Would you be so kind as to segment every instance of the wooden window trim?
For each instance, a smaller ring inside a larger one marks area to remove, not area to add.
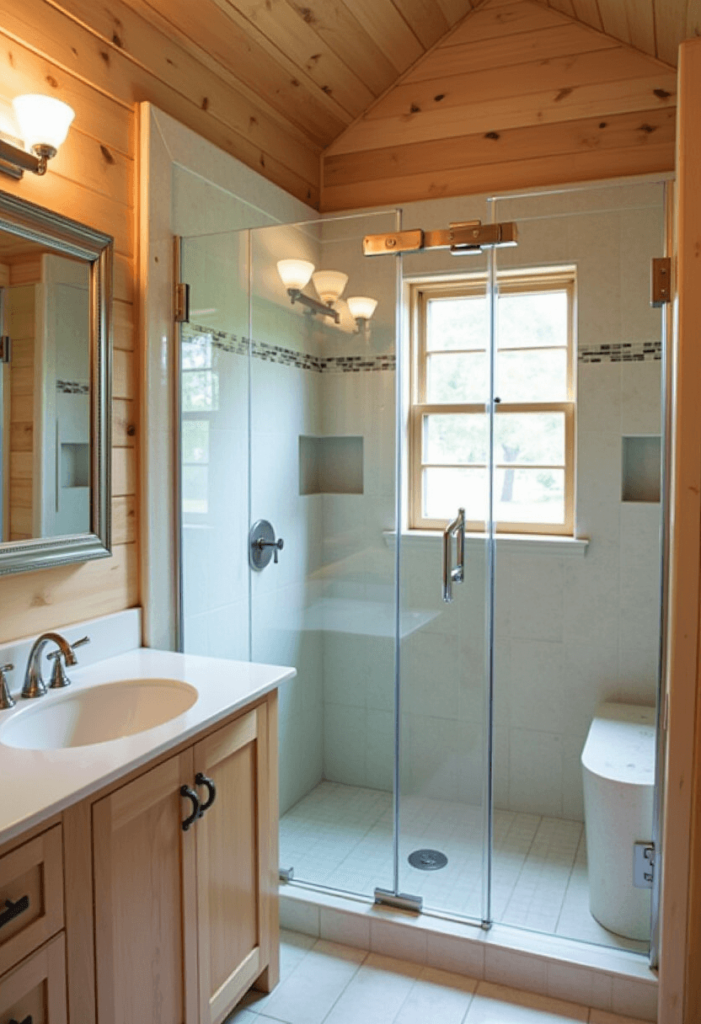
[[[448,298],[483,293],[487,283],[487,275],[481,274],[464,279],[460,283],[423,281],[411,285],[410,294],[411,325],[410,404],[408,421],[409,443],[409,528],[415,530],[437,530],[445,528],[445,521],[423,517],[422,484],[423,470],[426,465],[422,457],[424,416],[431,414],[475,414],[486,412],[486,405],[477,403],[426,403],[426,370],[429,353],[426,336],[428,302],[437,296]],[[563,523],[497,523],[496,530],[501,533],[573,536],[575,523],[575,311],[576,307],[575,272],[573,268],[562,270],[527,272],[509,272],[498,275],[499,294],[520,293],[549,290],[568,292],[567,380],[567,400],[557,402],[499,403],[495,415],[518,412],[563,412],[565,419],[565,465],[545,468],[565,469],[565,514]],[[560,348],[565,346],[533,346],[525,348],[506,346],[498,351],[527,351]],[[466,524],[469,532],[485,532],[485,522],[471,520]],[[452,354],[487,352],[487,340],[483,349],[446,350]],[[514,468],[543,468],[526,464]]]

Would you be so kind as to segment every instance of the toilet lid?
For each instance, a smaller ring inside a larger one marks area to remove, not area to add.
[[[645,706],[605,703],[599,707],[592,722],[582,754],[582,765],[593,774],[619,782],[641,785],[650,785],[654,784],[655,760],[655,708]]]

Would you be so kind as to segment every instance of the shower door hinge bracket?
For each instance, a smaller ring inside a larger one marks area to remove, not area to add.
[[[288,868],[279,868],[279,880],[286,883],[293,881],[294,877],[294,867]]]
[[[667,257],[652,259],[651,292],[651,303],[652,307],[657,308],[671,302],[671,259]]]
[[[183,283],[178,283],[175,287],[175,316],[174,318],[176,323],[188,323],[190,316],[190,285]]]
[[[398,909],[413,912],[418,914],[422,912],[423,904],[423,897],[400,893],[395,893],[390,890],[386,890],[381,888],[374,889],[374,900],[375,904],[388,906]]]
[[[455,255],[483,252],[483,248],[490,248],[517,245],[518,233],[517,225],[513,222],[483,225],[480,220],[475,221],[451,223],[447,230],[425,231],[418,229],[392,233],[365,236],[363,243],[364,255],[371,256],[437,249],[448,249]]]
[[[0,338],[0,363],[5,363],[9,364],[11,361],[11,355],[12,345],[10,336],[6,335],[2,335]]]
[[[633,881],[634,887],[641,888],[652,888],[654,880],[655,870],[655,849],[653,843],[637,842],[634,845],[633,876]]]

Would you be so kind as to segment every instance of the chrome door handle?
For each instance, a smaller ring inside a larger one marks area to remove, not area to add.
[[[443,581],[442,594],[444,602],[449,603],[453,600],[452,587],[453,583],[464,583],[465,567],[465,508],[460,508],[455,519],[448,523],[443,533]],[[452,537],[457,535],[457,565],[452,565]]]

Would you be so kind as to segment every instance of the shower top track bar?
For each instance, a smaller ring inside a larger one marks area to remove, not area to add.
[[[516,246],[518,239],[518,230],[515,222],[483,225],[480,220],[451,223],[448,229],[432,231],[416,229],[393,233],[369,235],[364,237],[363,244],[364,255],[371,256],[436,249],[449,249],[454,255],[480,253],[485,248],[508,246]]]

